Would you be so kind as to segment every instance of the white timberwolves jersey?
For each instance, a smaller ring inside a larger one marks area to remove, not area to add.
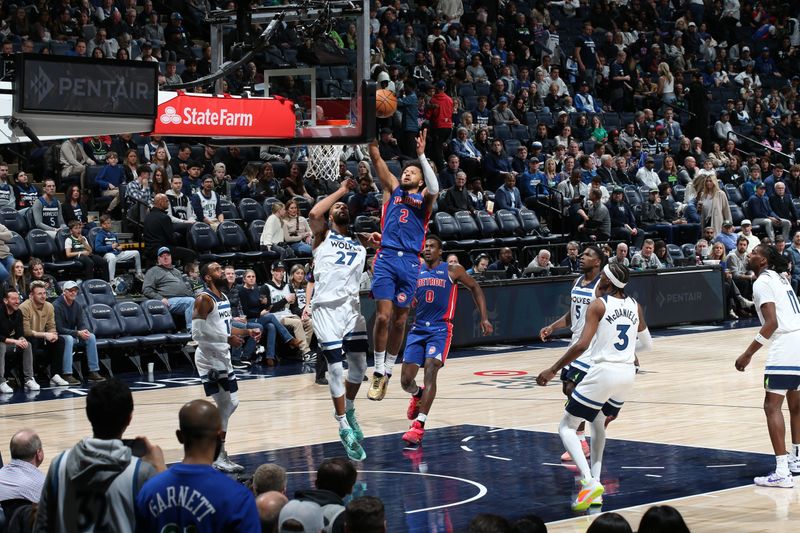
[[[570,299],[570,315],[573,343],[579,338],[583,330],[585,322],[585,316],[589,306],[596,298],[595,289],[600,276],[598,275],[593,281],[583,286],[584,276],[580,276],[571,290]]]
[[[631,296],[622,299],[607,295],[602,298],[605,305],[605,310],[601,318],[597,330],[592,355],[592,360],[595,364],[604,362],[632,364],[635,360],[635,348],[639,323],[638,304]]]
[[[769,302],[774,303],[778,322],[778,327],[775,334],[784,334],[800,330],[800,303],[791,286],[790,282],[774,271],[767,270],[761,273],[754,283],[753,290],[753,298],[758,317],[763,325],[764,321],[761,309],[762,305]]]
[[[324,306],[337,306],[347,302],[358,302],[361,273],[363,272],[366,258],[366,249],[357,241],[347,236],[342,235],[333,230],[329,230],[325,240],[313,250],[315,283],[311,307]]]
[[[218,334],[222,334],[227,337],[231,335],[231,326],[232,316],[230,304],[227,298],[224,294],[219,298],[209,290],[207,289],[202,292],[213,301],[214,305],[206,319],[206,327]],[[227,342],[219,343],[215,343],[200,341],[197,350],[197,354],[201,354],[204,358],[229,358],[231,353],[229,351],[230,347]]]

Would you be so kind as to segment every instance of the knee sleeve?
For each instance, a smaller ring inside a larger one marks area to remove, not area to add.
[[[222,427],[223,431],[227,431],[228,421],[237,408],[239,404],[238,396],[236,392],[230,393],[223,391],[221,391],[214,394],[213,397],[219,410],[222,422]]]
[[[348,353],[347,354],[348,368],[347,381],[352,384],[360,384],[362,381],[367,369],[367,364],[366,353],[362,352]]]
[[[559,433],[562,433],[562,431],[571,430],[577,433],[577,430],[583,420],[569,413],[565,413],[559,425]]]
[[[334,363],[329,363],[328,371],[329,375],[328,378],[330,391],[333,398],[337,398],[342,396],[345,394],[344,375],[343,366],[341,361]]]

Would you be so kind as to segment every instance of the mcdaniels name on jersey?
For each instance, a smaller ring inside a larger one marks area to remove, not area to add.
[[[617,319],[623,317],[630,319],[633,325],[637,325],[638,321],[638,314],[635,310],[617,308],[610,314],[605,317],[605,319],[609,324],[613,323]]]

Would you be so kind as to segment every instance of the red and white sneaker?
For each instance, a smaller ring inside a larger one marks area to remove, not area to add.
[[[424,435],[424,428],[420,422],[415,420],[411,425],[410,429],[402,436],[402,440],[410,444],[415,445],[420,445]]]
[[[589,458],[591,452],[589,444],[586,440],[582,440],[581,443],[582,450],[586,458]],[[568,451],[565,451],[561,457],[561,461],[573,461],[572,457]]]
[[[419,413],[419,403],[422,398],[418,398],[413,394],[410,399],[409,404],[407,411],[407,418],[410,420],[415,420]]]

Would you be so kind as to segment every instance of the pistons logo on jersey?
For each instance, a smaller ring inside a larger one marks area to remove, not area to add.
[[[431,346],[430,348],[429,346],[428,352],[431,356],[432,355],[436,352],[436,348],[435,346]]]
[[[404,303],[407,299],[407,297],[405,293],[401,293],[397,295],[397,299],[399,303]]]

